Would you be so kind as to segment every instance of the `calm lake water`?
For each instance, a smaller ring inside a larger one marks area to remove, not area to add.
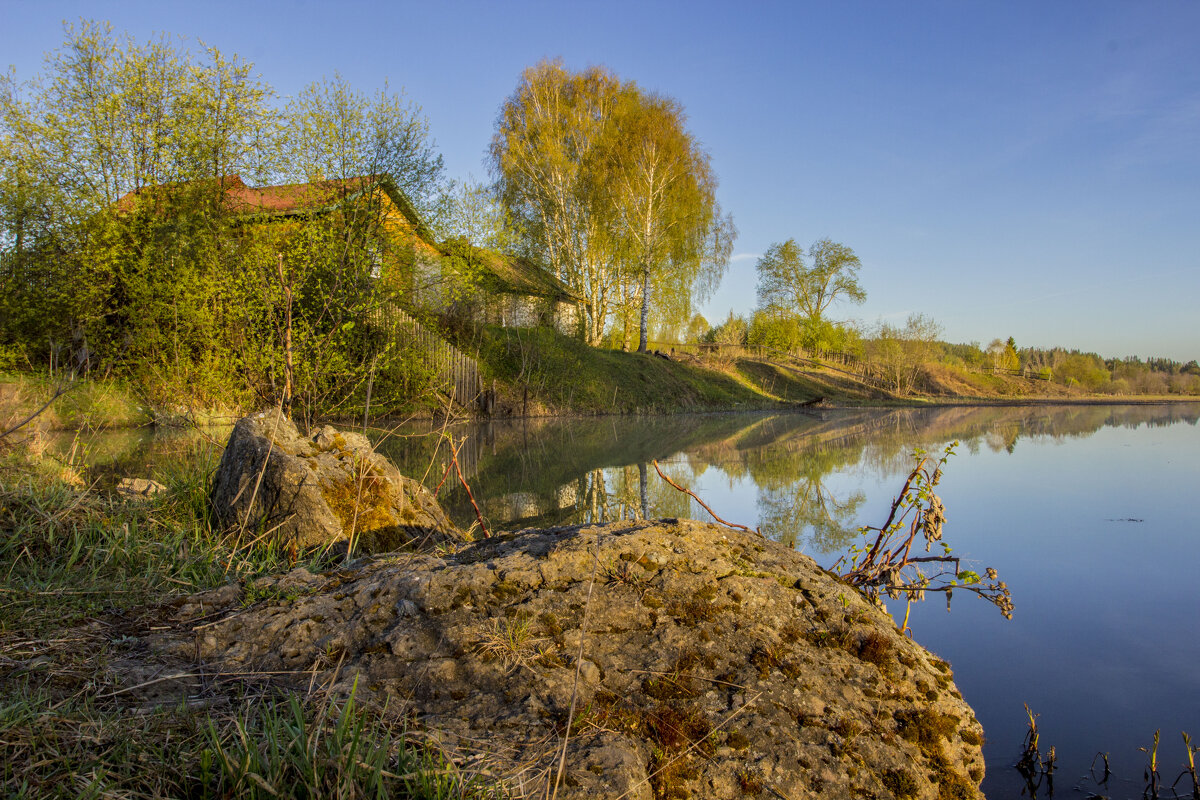
[[[957,684],[985,727],[988,770],[983,790],[992,798],[1019,797],[1025,784],[1012,765],[1020,755],[1026,724],[1024,703],[1039,715],[1042,750],[1055,746],[1059,762],[1053,789],[1058,796],[1142,797],[1145,753],[1160,728],[1159,770],[1169,786],[1186,760],[1181,730],[1200,738],[1200,440],[1200,404],[1168,405],[853,410],[807,414],[731,414],[558,421],[530,420],[459,427],[460,463],[492,530],[647,516],[710,518],[702,508],[656,476],[653,461],[727,520],[750,525],[830,566],[856,537],[859,524],[880,525],[911,466],[914,448],[935,452],[958,440],[939,490],[946,506],[945,539],[970,569],[995,568],[1011,588],[1016,610],[1010,622],[991,604],[960,592],[949,614],[940,595],[914,606],[909,623],[916,640],[952,664]],[[429,437],[410,429],[379,437],[379,447],[409,474],[435,486],[447,465]],[[459,525],[472,525],[475,516],[461,488],[449,480],[441,498]],[[1100,787],[1089,774],[1094,757],[1108,752],[1113,776]],[[894,601],[889,610],[902,618],[905,604]]]

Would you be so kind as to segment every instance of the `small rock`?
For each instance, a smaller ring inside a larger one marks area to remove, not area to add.
[[[166,486],[154,480],[142,478],[121,478],[117,485],[117,492],[123,496],[131,498],[142,499],[151,497],[166,491]]]

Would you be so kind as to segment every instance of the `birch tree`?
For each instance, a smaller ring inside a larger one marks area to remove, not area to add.
[[[547,262],[556,275],[583,301],[586,341],[599,344],[613,308],[621,309],[627,340],[631,313],[636,307],[639,318],[639,349],[645,351],[652,309],[659,311],[659,323],[678,324],[688,320],[695,302],[712,293],[724,271],[736,231],[715,200],[716,182],[708,156],[686,129],[684,112],[676,101],[648,93],[597,66],[575,74],[555,60],[525,70],[514,93],[503,104],[491,148],[491,167],[502,201],[527,249]]]
[[[632,89],[623,94],[614,118],[599,148],[605,174],[605,201],[630,261],[629,278],[635,282],[640,307],[638,352],[646,352],[652,300],[660,312],[661,322],[679,323],[687,320],[695,302],[704,300],[717,287],[727,265],[736,232],[729,217],[723,217],[715,193],[717,183],[707,154],[684,126],[686,116],[677,101]]]
[[[617,77],[597,66],[580,73],[569,72],[560,61],[544,61],[523,71],[515,92],[503,103],[490,148],[490,167],[501,198],[530,254],[541,256],[553,273],[583,301],[585,340],[594,345],[601,341],[618,277],[617,241],[599,198],[604,190],[603,162],[596,158],[596,145],[604,133],[623,90]]]

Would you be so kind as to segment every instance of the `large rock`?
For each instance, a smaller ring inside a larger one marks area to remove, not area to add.
[[[159,641],[157,652],[209,662],[222,672],[294,673],[297,690],[324,682],[395,712],[409,713],[450,748],[485,755],[490,773],[505,776],[515,796],[535,796],[556,775],[559,749],[571,720],[560,798],[708,798],[775,797],[976,798],[983,775],[982,728],[953,684],[950,667],[898,632],[890,618],[806,557],[777,544],[708,523],[666,520],[521,532],[470,544],[451,554],[395,554],[353,570],[317,576],[300,570],[256,583],[254,597],[283,597],[244,609],[232,601],[220,621],[213,623],[214,594],[199,597],[176,610],[184,633]],[[190,635],[185,620],[205,614]]]
[[[264,534],[305,548],[354,538],[359,552],[383,552],[406,546],[430,547],[464,539],[429,492],[421,484],[402,475],[386,458],[374,452],[366,437],[326,426],[309,438],[301,436],[293,422],[277,410],[256,413],[237,421],[213,479],[210,501],[221,526],[246,530],[247,540]]]

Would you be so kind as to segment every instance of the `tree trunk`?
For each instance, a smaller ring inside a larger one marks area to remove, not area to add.
[[[648,337],[648,317],[649,295],[649,266],[644,266],[642,272],[642,296],[640,320],[640,327],[638,352],[643,353],[647,352]]]
[[[638,466],[639,476],[639,494],[641,519],[645,520],[649,518],[648,484],[648,475],[647,464],[644,462],[639,462]]]

